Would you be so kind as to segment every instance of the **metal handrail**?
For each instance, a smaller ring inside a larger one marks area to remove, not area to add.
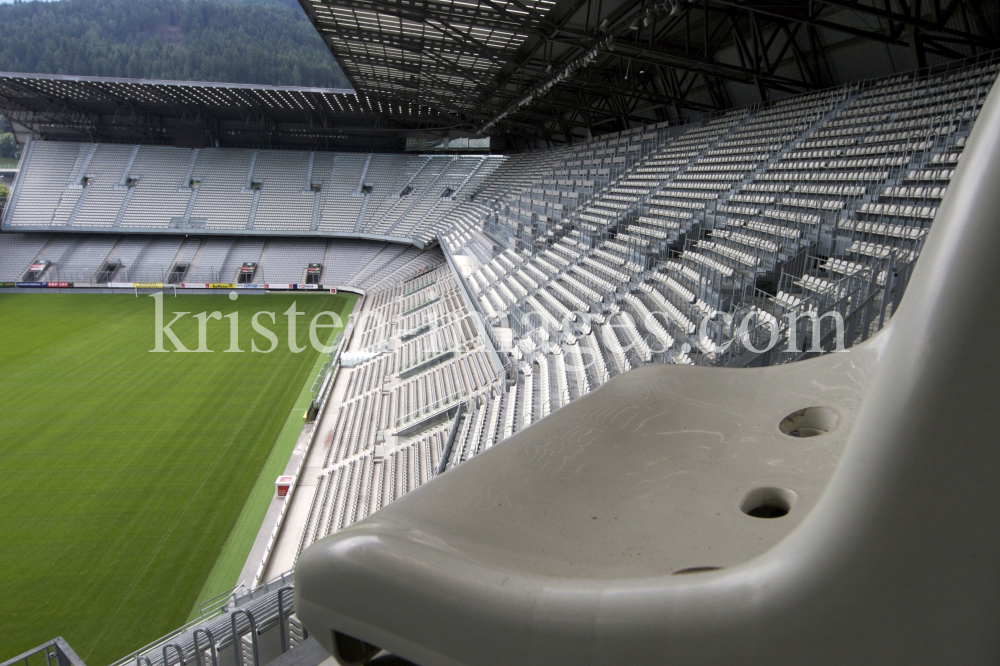
[[[286,586],[281,588],[277,591],[278,609],[279,629],[280,647],[282,654],[289,649],[288,638],[287,618],[284,611],[284,594],[287,592],[294,592],[293,586]]]
[[[195,654],[196,666],[206,666],[202,663],[203,653],[198,639],[200,634],[204,634],[208,639],[211,652],[212,662],[212,666],[218,666],[218,652],[214,636],[208,628],[199,628],[192,633],[192,640]]]
[[[30,666],[30,658],[35,655],[41,653],[45,654],[47,666],[53,666],[53,658],[57,665],[61,666],[67,663],[71,666],[85,666],[83,661],[62,637],[57,637],[3,662],[0,666]]]
[[[169,666],[168,655],[168,650],[172,647],[179,657],[178,666],[185,666],[185,662],[183,649],[176,643],[171,643],[163,646],[162,651],[163,659],[162,666]]]
[[[250,666],[260,666],[259,661],[259,650],[256,620],[251,612],[245,609],[237,609],[231,613],[232,636],[235,664],[237,666],[244,666],[241,641],[242,635],[238,633],[237,624],[237,617],[240,615],[245,615],[249,623],[253,655],[253,664]]]
[[[445,408],[449,409],[462,398],[469,395],[469,389],[460,389],[450,394],[438,399],[431,403],[399,417],[395,421],[395,426],[397,429],[408,423],[417,421],[419,417],[423,415],[441,411]]]

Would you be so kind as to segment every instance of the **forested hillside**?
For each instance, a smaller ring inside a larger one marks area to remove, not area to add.
[[[56,2],[17,2],[0,6],[0,71],[123,77],[329,87],[350,87],[339,67],[295,0],[60,0]]]

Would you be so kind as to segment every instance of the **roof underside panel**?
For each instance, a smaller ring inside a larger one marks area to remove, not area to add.
[[[302,0],[303,6],[355,87],[373,98],[401,100],[423,103],[453,115],[461,116],[473,111],[492,80],[505,68],[516,64],[518,51],[555,4],[554,0],[433,0],[426,2],[367,0],[337,0],[333,2]]]
[[[311,148],[403,150],[407,133],[440,132],[446,120],[435,110],[423,104],[376,97],[349,89],[324,89],[301,87],[122,79],[97,77],[9,73],[0,73],[0,110],[22,130],[23,138],[31,136],[57,140],[118,141],[167,144],[176,142],[179,128],[190,140],[221,145]]]

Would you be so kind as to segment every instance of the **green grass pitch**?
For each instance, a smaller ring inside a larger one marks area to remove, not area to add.
[[[286,311],[294,300],[305,315],[298,318],[297,345],[309,346],[308,322],[321,310],[338,311],[345,322],[357,298],[352,295],[285,294],[243,295],[235,302],[222,295],[164,296],[166,322],[173,311],[239,313],[239,345],[245,353],[229,353],[230,320],[208,321],[207,347],[214,353],[149,353],[154,344],[154,300],[143,295],[0,294],[0,592],[0,659],[8,658],[61,634],[89,665],[107,664],[184,623],[197,600],[234,585],[273,491],[274,476],[280,473],[294,444],[320,355],[310,347],[299,355],[288,351]],[[252,329],[251,317],[259,310],[274,312],[276,323],[262,319],[281,343],[272,354],[251,353],[251,340],[265,350],[270,343]],[[172,326],[185,347],[198,347],[198,324],[189,314]],[[331,329],[321,329],[320,340],[332,339]]]

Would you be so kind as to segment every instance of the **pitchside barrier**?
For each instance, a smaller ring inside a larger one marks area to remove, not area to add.
[[[359,295],[363,297],[367,294],[367,290],[350,286],[338,285],[267,283],[252,283],[248,284],[232,283],[178,283],[174,284],[157,282],[117,282],[103,283],[57,282],[0,282],[0,289],[76,289],[92,291],[96,290],[160,290],[164,289],[183,290],[249,290],[269,292],[281,292],[290,291],[327,294],[348,293]]]
[[[6,282],[4,283],[0,283],[0,287],[34,288],[73,288],[75,283],[71,282]]]

